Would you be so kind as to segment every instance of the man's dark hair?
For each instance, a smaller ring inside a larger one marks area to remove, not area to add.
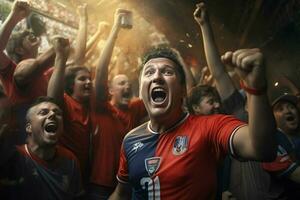
[[[207,85],[198,85],[190,89],[189,93],[188,91],[187,102],[187,107],[190,113],[195,114],[193,109],[193,105],[195,105],[199,104],[199,102],[203,100],[204,97],[212,97],[218,101],[219,102],[221,102],[221,99],[218,92],[217,91],[214,87]]]
[[[8,55],[13,61],[17,63],[21,61],[22,57],[22,55],[21,55],[16,52],[16,48],[22,48],[23,46],[23,41],[26,36],[32,33],[30,30],[26,29],[25,30],[12,33],[12,34],[6,46],[6,51]]]
[[[144,54],[140,68],[140,70],[141,72],[143,68],[146,63],[150,60],[156,58],[166,58],[172,60],[176,65],[178,72],[178,73],[180,76],[180,82],[182,85],[186,85],[186,81],[184,69],[183,70],[184,65],[183,61],[180,59],[180,55],[173,49],[169,47],[165,46],[160,46],[151,49]]]
[[[29,107],[26,114],[26,122],[29,122],[30,118],[30,115],[31,109],[37,105],[42,104],[40,103],[48,102],[52,103],[56,105],[61,109],[61,104],[55,99],[51,97],[45,96],[41,96],[37,98]]]
[[[87,67],[83,66],[75,66],[73,67],[69,67],[66,69],[65,80],[65,92],[69,95],[71,96],[73,94],[73,90],[75,79],[76,76],[79,71],[86,71],[90,73],[90,71]]]

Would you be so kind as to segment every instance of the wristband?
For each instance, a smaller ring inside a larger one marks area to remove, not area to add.
[[[248,94],[255,95],[257,96],[262,95],[266,93],[267,87],[265,87],[261,89],[252,88],[245,85],[245,84],[241,79],[240,83],[240,87],[248,93]]]

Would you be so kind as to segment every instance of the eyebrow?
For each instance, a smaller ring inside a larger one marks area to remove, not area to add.
[[[166,67],[171,68],[177,70],[176,66],[168,65],[169,64],[165,64],[163,65],[162,66],[162,67]],[[154,67],[154,65],[153,64],[149,64],[151,65],[146,65],[148,66],[144,67],[144,70],[148,69],[150,67]]]

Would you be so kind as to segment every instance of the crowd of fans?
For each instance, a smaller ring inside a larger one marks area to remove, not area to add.
[[[128,11],[118,9],[115,13],[113,24],[108,34],[108,24],[102,21],[93,35],[89,36],[86,5],[78,6],[78,18],[46,1],[35,0],[33,6],[58,18],[65,19],[67,23],[79,23],[79,29],[65,29],[64,25],[51,21],[46,21],[46,27],[49,43],[41,48],[42,39],[26,26],[15,27],[32,12],[27,2],[16,0],[9,15],[0,26],[0,78],[1,82],[0,105],[0,199],[189,199],[250,199],[300,199],[300,159],[299,104],[300,90],[286,77],[282,77],[280,82],[291,88],[292,93],[283,95],[271,101],[267,97],[266,59],[260,49],[240,49],[233,52],[229,51],[222,56],[218,52],[205,3],[197,4],[193,17],[201,28],[207,64],[203,69],[201,77],[195,77],[191,71],[185,64],[178,51],[167,46],[169,42],[161,35],[151,34],[157,44],[141,58],[135,58],[136,64],[126,57],[127,52],[114,47],[119,35],[123,28],[122,21]],[[225,65],[231,65],[240,81],[240,87],[236,88],[235,80],[226,70]],[[126,73],[136,73],[140,83],[138,93],[132,89],[139,84],[129,79]],[[110,65],[124,65],[122,73],[115,75],[111,70]],[[141,64],[141,72],[132,71],[131,65]],[[104,34],[106,38],[101,44],[101,52],[95,50]],[[97,54],[91,62],[92,52]],[[163,41],[165,45],[157,45]]]

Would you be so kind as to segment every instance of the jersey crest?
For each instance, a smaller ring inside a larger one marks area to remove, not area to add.
[[[180,155],[187,151],[188,147],[188,137],[186,136],[177,136],[175,139],[173,146],[173,150],[172,151],[174,155]]]
[[[153,176],[158,169],[160,165],[161,159],[160,157],[153,157],[145,159],[145,166],[146,170],[151,178],[152,175]]]

